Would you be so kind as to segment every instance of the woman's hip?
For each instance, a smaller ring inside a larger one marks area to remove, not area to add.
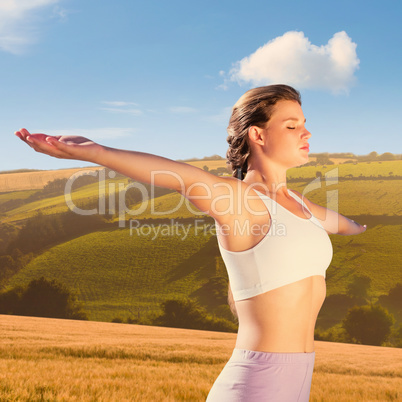
[[[254,401],[291,402],[307,402],[309,398],[312,376],[315,358],[315,352],[305,353],[271,353],[238,349],[234,349],[232,356],[215,382],[207,398],[207,402],[224,401],[250,402]]]

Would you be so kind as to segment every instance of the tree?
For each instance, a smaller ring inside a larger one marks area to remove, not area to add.
[[[168,300],[162,303],[163,314],[154,321],[154,325],[158,325],[179,328],[197,329],[230,332],[235,332],[237,328],[235,324],[223,318],[219,318],[208,315],[207,311],[203,308],[194,300],[186,298]]]
[[[1,293],[0,296],[0,314],[19,314],[18,308],[21,297],[22,294],[24,289],[21,287],[17,287],[15,288],[10,290],[6,292]]]
[[[385,152],[377,157],[377,160],[382,161],[390,161],[395,160],[395,155],[389,152]]]
[[[396,283],[394,287],[389,290],[388,296],[387,300],[389,304],[393,305],[396,308],[402,309],[402,283]]]
[[[16,264],[13,258],[9,255],[2,255],[4,256],[0,256],[0,281],[8,276],[9,272],[13,272],[15,269]]]
[[[390,289],[388,295],[381,295],[378,299],[378,303],[392,313],[395,317],[397,321],[402,321],[402,283],[396,283],[394,287]]]
[[[179,328],[188,328],[199,329],[202,327],[202,323],[206,317],[206,312],[201,308],[197,302],[191,299],[181,298],[183,299],[174,299],[168,300],[162,303],[162,307],[164,312],[161,317],[161,321],[164,325]]]
[[[81,309],[75,298],[65,286],[54,280],[48,280],[43,277],[32,280],[26,288],[19,288],[13,289],[0,295],[0,313],[39,317],[60,318],[88,320],[87,316]]]
[[[347,294],[351,297],[358,300],[366,300],[368,296],[368,290],[370,287],[371,282],[371,278],[365,275],[359,275],[361,276],[356,276],[354,277],[352,282],[350,282],[347,286]]]
[[[6,254],[6,252],[8,244],[16,238],[18,231],[16,227],[12,225],[5,223],[0,223],[0,255]],[[0,209],[1,211],[1,208],[4,204],[5,203],[1,204]]]
[[[352,340],[358,343],[369,345],[381,345],[389,336],[391,332],[391,328],[394,322],[394,318],[387,310],[380,306],[367,305],[365,306],[356,306],[350,309],[342,323],[342,325]]]
[[[402,324],[400,324],[397,328],[396,327],[391,335],[393,342],[392,341],[393,346],[400,348],[402,348]]]
[[[228,281],[227,277],[219,276],[214,276],[209,278],[207,282],[200,288],[191,295],[196,297],[201,304],[212,307],[224,304],[227,304],[227,300],[228,294],[227,290],[228,288]]]
[[[320,153],[322,154],[317,154],[316,159],[317,164],[321,165],[325,165],[332,164],[334,163],[330,160],[329,155],[328,153]]]

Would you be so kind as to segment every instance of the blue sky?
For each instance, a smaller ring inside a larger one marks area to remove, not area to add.
[[[34,152],[12,135],[15,130],[24,127],[33,132],[82,134],[108,146],[149,152],[175,159],[181,159],[218,154],[224,157],[226,150],[226,129],[231,106],[250,87],[280,82],[293,85],[301,91],[307,127],[312,133],[310,152],[352,152],[356,154],[401,152],[401,129],[398,122],[402,117],[401,80],[402,50],[401,1],[341,1],[333,2],[311,1],[192,1],[66,0],[1,0],[0,8],[0,171],[24,168],[55,169],[73,166],[86,166],[84,162],[57,160]]]

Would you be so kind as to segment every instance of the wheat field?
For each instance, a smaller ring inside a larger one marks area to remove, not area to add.
[[[9,401],[203,401],[218,374],[230,356],[235,343],[235,334],[133,325],[9,316],[1,315],[0,320],[0,401]],[[315,371],[313,377],[310,401],[393,401],[402,400],[402,349],[321,342],[317,341]]]
[[[36,189],[42,189],[45,185],[51,181],[58,179],[70,178],[74,174],[80,171],[95,170],[103,169],[101,167],[93,166],[95,167],[77,168],[55,170],[39,171],[30,172],[8,173],[0,174],[0,192],[6,192],[27,190]]]

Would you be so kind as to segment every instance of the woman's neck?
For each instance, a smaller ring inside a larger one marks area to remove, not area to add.
[[[275,194],[280,193],[287,192],[286,173],[287,169],[281,167],[275,166],[271,166],[274,164],[266,164],[262,167],[259,167],[251,165],[248,170],[244,182],[250,185],[254,185],[258,183],[263,187],[268,190],[270,194]]]

